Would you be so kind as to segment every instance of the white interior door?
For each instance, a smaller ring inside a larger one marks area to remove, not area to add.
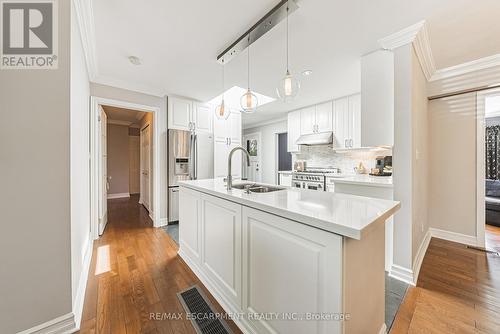
[[[249,180],[255,182],[262,182],[261,169],[261,132],[245,135],[243,138],[243,144],[244,148],[246,148],[250,155],[250,167],[247,166],[246,161],[242,161],[246,175],[243,175]]]
[[[136,194],[140,193],[140,174],[141,176],[140,167],[140,136],[129,136],[129,190],[130,194]]]
[[[100,115],[99,119],[100,125],[100,158],[101,156],[99,169],[100,171],[100,184],[99,215],[99,235],[102,235],[103,232],[107,223],[107,193],[109,186],[107,171],[107,116],[101,106],[100,109]]]
[[[151,158],[150,137],[150,126],[148,125],[141,130],[140,138],[141,144],[141,200],[142,203],[149,212],[150,208],[150,162]]]

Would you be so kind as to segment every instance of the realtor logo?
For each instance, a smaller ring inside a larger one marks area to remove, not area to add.
[[[57,0],[34,0],[30,1],[0,0],[1,35],[1,58],[0,69],[57,69]]]

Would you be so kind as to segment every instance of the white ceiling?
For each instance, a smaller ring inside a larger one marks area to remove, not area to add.
[[[146,113],[141,111],[127,109],[103,105],[102,107],[106,114],[109,120],[113,120],[123,122],[128,122],[131,124],[135,124],[139,123]]]
[[[288,104],[277,101],[264,106],[255,114],[245,115],[244,121],[247,125],[282,116],[285,111],[360,91],[360,56],[378,48],[377,40],[424,19],[427,20],[433,54],[438,69],[500,53],[500,0],[376,0],[300,0],[299,9],[290,16],[291,57],[291,71],[297,75],[305,69],[311,69],[314,73],[308,78],[301,77],[302,88],[296,100]],[[220,65],[216,61],[216,56],[274,6],[279,0],[234,0],[190,1],[152,0],[140,2],[129,0],[101,0],[93,2],[96,42],[97,69],[100,76],[142,87],[188,97],[207,102],[223,91]],[[276,85],[284,74],[285,36],[284,24],[281,23],[251,46],[251,88],[259,93],[274,97]],[[246,51],[226,66],[226,88],[234,86],[246,87]],[[143,64],[135,67],[126,58],[131,55],[139,57]]]

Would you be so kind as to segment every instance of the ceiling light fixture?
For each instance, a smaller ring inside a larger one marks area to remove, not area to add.
[[[292,75],[289,70],[289,7],[287,1],[286,14],[286,70],[285,77],[281,81],[279,85],[276,89],[277,94],[279,98],[285,102],[291,101],[297,95],[300,88],[300,83],[297,78]]]
[[[312,70],[304,70],[302,73],[303,76],[310,76],[312,74]]]
[[[248,82],[247,89],[246,93],[243,94],[240,99],[240,103],[242,110],[240,110],[244,113],[254,113],[256,110],[258,106],[258,100],[255,94],[252,93],[250,89],[250,34],[248,34],[248,40],[249,44],[247,50],[247,57],[248,55],[247,64],[247,76]]]
[[[225,88],[225,68],[224,59],[222,59],[222,75],[223,91],[222,95],[221,102],[215,109],[215,112],[217,119],[222,120],[227,120],[230,114],[230,108],[226,105],[224,100]]]
[[[141,65],[141,61],[138,57],[134,56],[129,56],[128,58],[131,64],[132,63],[134,65]]]

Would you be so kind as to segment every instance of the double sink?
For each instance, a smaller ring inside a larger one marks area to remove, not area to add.
[[[237,189],[245,190],[248,193],[252,192],[255,193],[265,193],[283,190],[287,188],[282,187],[278,187],[266,185],[255,183],[238,183],[232,185],[232,188]]]

